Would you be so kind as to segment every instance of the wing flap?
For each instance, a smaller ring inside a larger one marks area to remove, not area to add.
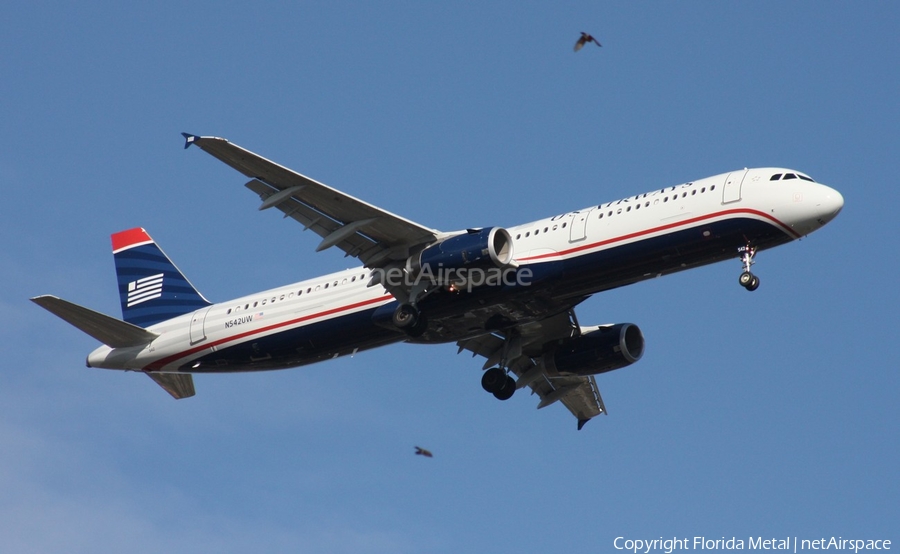
[[[294,197],[295,192],[282,198],[273,204],[278,209],[283,212],[285,217],[290,217],[302,224],[305,230],[311,230],[325,240],[350,225],[354,225],[351,232],[347,232],[332,244],[328,244],[329,247],[335,245],[350,256],[360,258],[365,264],[375,254],[392,246],[385,243],[379,243],[374,239],[366,235],[361,222],[371,221],[373,218],[364,219],[347,224],[313,208],[309,205]],[[269,200],[288,190],[278,192],[272,187],[258,180],[253,179],[244,186],[258,194],[263,201],[263,208]],[[366,258],[360,255],[364,253],[370,253]]]

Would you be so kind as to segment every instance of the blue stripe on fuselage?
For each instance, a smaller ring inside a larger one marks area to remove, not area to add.
[[[520,301],[524,304],[531,298],[542,296],[553,300],[557,311],[581,300],[582,296],[634,283],[646,279],[728,259],[737,259],[737,248],[746,244],[749,236],[758,249],[770,248],[794,240],[780,229],[766,222],[750,218],[734,218],[712,222],[572,257],[522,265],[520,270],[529,269],[534,277],[532,283],[518,286],[483,287],[454,295],[433,295],[420,304],[432,325],[450,320],[475,309],[483,311],[493,305]],[[372,317],[377,307],[293,328],[224,348],[183,365],[180,370],[191,372],[221,372],[278,369],[303,365],[408,339],[405,334],[375,324]],[[466,335],[443,338],[440,342],[455,341]],[[487,319],[473,323],[487,324]],[[389,310],[383,305],[379,311]]]

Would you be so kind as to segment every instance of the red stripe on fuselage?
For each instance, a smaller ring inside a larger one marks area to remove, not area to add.
[[[389,295],[384,296],[339,307],[308,315],[284,322],[271,325],[258,329],[252,330],[218,340],[211,343],[206,343],[179,353],[156,361],[144,367],[142,371],[156,371],[177,360],[222,344],[242,339],[246,337],[263,333],[276,329],[289,326],[320,317],[326,316],[385,301],[393,300],[393,296]]]
[[[561,251],[518,259],[517,261],[531,261],[556,257],[560,257],[586,250],[596,248],[671,229],[682,226],[687,226],[705,220],[730,215],[743,213],[759,216],[770,220],[792,237],[796,239],[801,236],[773,216],[757,210],[743,208],[722,211],[648,229],[592,243]]]

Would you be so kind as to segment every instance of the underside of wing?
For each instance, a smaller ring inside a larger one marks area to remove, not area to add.
[[[245,185],[262,199],[261,210],[276,208],[323,238],[316,251],[336,246],[349,256],[358,258],[368,267],[381,267],[393,261],[405,260],[416,246],[434,242],[442,235],[439,231],[428,228],[379,208],[293,171],[221,138],[197,136],[183,133],[186,139],[185,147],[195,145],[253,180]]]
[[[593,376],[560,375],[547,368],[542,357],[550,345],[576,337],[581,332],[573,311],[569,310],[536,322],[528,323],[500,333],[491,333],[458,342],[460,351],[467,350],[486,359],[483,369],[489,370],[495,366],[503,367],[516,376],[516,389],[528,387],[541,399],[536,408],[540,409],[559,401],[577,418],[579,431],[589,419],[601,414],[605,414],[606,410]]]

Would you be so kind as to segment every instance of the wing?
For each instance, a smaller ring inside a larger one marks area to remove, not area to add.
[[[458,342],[459,351],[468,350],[487,359],[482,369],[498,365],[506,367],[517,376],[517,390],[528,386],[540,399],[537,408],[541,409],[560,400],[578,420],[578,430],[588,421],[599,414],[607,413],[593,376],[549,376],[545,370],[541,357],[547,343],[576,336],[581,332],[572,309],[539,321],[523,324],[501,333],[491,333]]]
[[[382,267],[393,261],[405,260],[416,246],[433,242],[445,235],[435,229],[431,229],[376,207],[268,160],[222,138],[198,136],[182,133],[186,140],[185,149],[193,144],[252,179],[245,185],[262,199],[260,211],[274,207],[323,238],[316,251],[336,246],[350,256],[358,258],[368,267]]]

